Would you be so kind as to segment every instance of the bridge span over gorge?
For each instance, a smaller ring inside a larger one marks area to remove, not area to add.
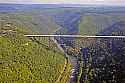
[[[30,37],[63,37],[76,38],[125,38],[125,36],[96,36],[82,35],[25,35],[23,36]]]
[[[80,70],[79,71],[80,67],[79,58],[82,57],[81,63],[83,63],[81,68],[83,68],[82,72],[85,72],[81,74],[80,80],[84,80],[84,81],[89,79],[88,73],[88,69],[90,65],[90,64],[94,66],[93,67],[94,71],[96,71],[96,67],[94,67],[97,63],[96,64],[96,59],[93,58],[97,56],[97,58],[99,57],[98,53],[96,53],[97,50],[101,48],[103,48],[101,49],[106,53],[108,53],[109,50],[113,49],[113,43],[111,42],[115,42],[113,40],[123,41],[125,40],[125,36],[97,36],[81,35],[34,35],[30,34],[28,35],[23,35],[25,36],[33,39],[39,42],[40,41],[45,41],[44,43],[49,46],[47,47],[49,48],[53,47],[54,48],[56,47],[62,51],[63,51],[63,52],[67,58],[68,59],[69,59],[72,65],[71,73],[69,81],[69,83],[73,83],[74,79],[75,81],[76,79],[78,75],[77,75]],[[92,52],[95,53],[97,54],[95,55],[90,55],[90,53],[87,53],[87,49],[86,51],[85,46],[88,47],[88,46],[90,47]],[[71,51],[74,55],[77,55],[74,57],[68,55],[70,54],[67,54]],[[108,48],[107,49],[103,49],[104,48],[106,47],[104,46],[108,46]],[[96,49],[94,49],[94,46],[96,46]],[[54,49],[54,51],[57,51],[57,49]],[[80,57],[79,54],[79,53],[81,53]],[[112,54],[107,54],[110,55]]]

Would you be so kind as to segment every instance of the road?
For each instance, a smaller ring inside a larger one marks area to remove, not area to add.
[[[77,58],[73,56],[67,55],[67,54],[63,48],[62,49],[61,44],[58,43],[56,39],[53,38],[55,37],[51,37],[51,40],[55,41],[53,42],[56,43],[58,48],[64,53],[65,53],[65,58],[66,56],[69,60],[72,66],[71,70],[70,73],[71,71],[70,76],[70,80],[69,78],[68,83],[76,83],[77,75],[79,73],[77,73],[79,70],[79,66]]]

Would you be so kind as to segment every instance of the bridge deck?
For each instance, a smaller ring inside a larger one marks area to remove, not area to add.
[[[95,36],[81,35],[25,35],[23,36],[30,37],[66,37],[73,38],[71,37],[76,38],[125,38],[125,36]]]

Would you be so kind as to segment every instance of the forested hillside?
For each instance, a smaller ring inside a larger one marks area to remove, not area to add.
[[[91,83],[124,83],[125,81],[125,71],[124,64],[125,58],[124,54],[125,50],[124,47],[125,39],[123,38],[90,38],[89,42],[90,41],[94,41],[92,42],[88,43],[88,47],[87,44],[84,44],[85,42],[87,40],[83,39],[83,43],[81,45],[83,44],[83,46],[81,50],[81,52],[84,62],[83,64],[84,66],[80,81],[80,82]],[[120,20],[116,20],[119,22],[112,21],[115,22],[111,25],[101,30],[97,33],[98,28],[94,30],[92,27],[90,30],[92,29],[92,30],[97,31],[95,33],[90,33],[93,32],[94,31],[89,31],[91,32],[86,34],[87,35],[99,35],[116,36],[124,36],[125,34],[125,21],[123,21],[121,20],[125,20],[124,19],[123,15],[120,22]],[[90,23],[92,22],[87,22]]]
[[[108,13],[100,14],[96,13],[98,14],[92,13],[88,14],[84,14],[81,18],[79,22],[79,27],[78,25],[79,29],[79,34],[84,35],[98,35],[99,32],[101,32],[106,28],[107,28],[113,24],[120,21],[124,21],[125,20],[125,16],[124,13]]]
[[[48,49],[43,47],[42,44],[39,43],[31,39],[24,36],[24,33],[29,33],[24,30],[26,29],[21,30],[19,27],[13,28],[8,28],[10,27],[3,28],[3,26],[0,30],[0,82],[19,83],[25,82],[46,83],[54,83],[58,80],[59,83],[67,81],[68,75],[69,75],[70,65],[65,58],[63,54],[63,53],[59,52],[61,53],[55,51],[55,53],[52,49],[50,50]],[[65,72],[62,71],[64,71],[64,67],[65,68]],[[48,41],[47,39],[46,43]],[[43,42],[41,41],[40,41],[41,43]],[[65,75],[65,77],[62,76]],[[62,78],[61,79],[61,80],[58,79]],[[63,72],[63,75],[62,73]]]
[[[0,13],[0,20],[1,18],[0,22],[3,21],[1,22],[6,23],[7,20],[7,22],[9,21],[16,25],[17,26],[21,27],[19,28],[24,28],[30,31],[32,31],[31,35],[32,34],[35,33],[39,34],[37,33],[42,34],[52,34],[55,30],[61,28],[53,21],[52,17],[49,16],[41,13],[39,11],[35,10],[36,11],[30,11],[16,12],[12,12],[6,13],[4,12]]]

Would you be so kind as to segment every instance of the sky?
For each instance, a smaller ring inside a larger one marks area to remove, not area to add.
[[[34,4],[32,3],[36,4],[34,3],[45,4],[104,4],[117,5],[125,5],[125,0],[0,0],[0,3],[17,3],[30,4]]]

